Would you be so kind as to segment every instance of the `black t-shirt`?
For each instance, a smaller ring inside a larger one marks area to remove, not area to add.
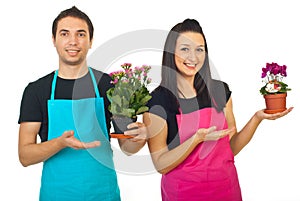
[[[54,72],[53,72],[35,81],[28,84],[24,91],[21,103],[20,112],[18,123],[25,122],[41,122],[41,127],[39,131],[39,135],[42,142],[46,141],[48,137],[48,120],[47,101],[50,99],[52,82],[54,77]],[[87,73],[86,75],[78,79],[64,79],[57,77],[54,99],[79,99],[95,97],[95,92],[90,73]],[[100,96],[104,98],[104,103],[106,119],[107,128],[109,133],[110,127],[110,123],[111,113],[107,110],[110,103],[106,95],[106,91],[113,86],[111,83],[111,78],[107,74],[97,70],[92,69],[95,77],[98,84],[98,88]]]
[[[167,142],[169,149],[173,149],[180,144],[180,141],[178,133],[178,127],[177,122],[176,115],[180,113],[179,108],[183,114],[190,113],[201,109],[208,108],[212,107],[212,102],[210,98],[207,93],[202,93],[193,98],[184,99],[182,98],[176,98],[171,91],[161,86],[159,86],[151,93],[152,97],[148,103],[149,112],[157,115],[161,117],[167,121],[168,129]],[[225,82],[214,80],[214,82],[221,82],[224,87],[224,94],[226,97],[226,102],[228,101],[231,95],[231,92],[228,86]]]

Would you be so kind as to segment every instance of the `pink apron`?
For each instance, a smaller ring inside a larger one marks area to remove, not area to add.
[[[169,173],[162,176],[161,186],[162,196],[162,201],[241,201],[242,199],[237,173],[234,164],[234,157],[230,147],[229,137],[225,137],[217,141],[207,141],[199,144],[183,163]],[[190,113],[177,115],[178,130],[180,138],[180,143],[182,143],[189,138],[200,128],[207,128],[211,126],[216,126],[218,130],[226,129],[228,126],[223,112],[218,113],[214,108],[206,108]]]

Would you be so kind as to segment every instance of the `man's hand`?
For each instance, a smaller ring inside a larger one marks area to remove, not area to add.
[[[76,149],[84,149],[93,148],[101,145],[100,141],[95,141],[86,143],[84,142],[79,141],[78,139],[74,137],[74,131],[70,130],[72,131],[66,131],[59,137],[61,142],[64,147],[70,147]]]

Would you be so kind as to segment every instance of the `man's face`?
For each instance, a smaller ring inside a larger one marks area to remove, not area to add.
[[[92,47],[92,42],[90,39],[87,23],[83,20],[73,17],[68,17],[61,19],[58,23],[57,27],[56,38],[52,40],[55,46],[59,56],[59,61],[61,65],[79,65],[85,63],[86,57],[88,50]]]

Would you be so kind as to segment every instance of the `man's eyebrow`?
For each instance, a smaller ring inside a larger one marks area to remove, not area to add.
[[[69,32],[69,30],[64,29],[60,29],[62,30],[59,30],[59,32]]]
[[[59,30],[59,32],[68,32],[70,31],[66,29],[63,29]],[[81,30],[77,30],[76,32],[85,32],[86,34],[87,31],[83,29],[79,29]]]
[[[77,32],[85,32],[86,34],[87,31],[83,29],[79,29],[81,30],[77,30]]]

